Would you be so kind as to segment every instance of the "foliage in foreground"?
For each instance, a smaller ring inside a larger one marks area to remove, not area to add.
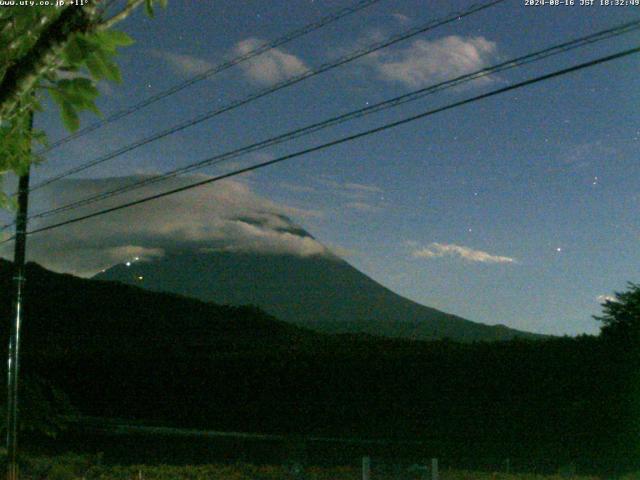
[[[19,388],[19,402],[18,406],[19,416],[19,422],[18,427],[20,432],[38,437],[56,438],[59,434],[67,429],[70,420],[74,419],[78,413],[71,403],[67,395],[60,389],[44,379],[37,376],[27,376],[20,381]],[[6,412],[6,384],[0,387],[0,412]],[[6,419],[5,415],[0,415],[0,434],[6,435]],[[6,378],[6,370],[0,369],[0,378]]]
[[[128,0],[118,12],[109,16],[100,2],[89,1],[79,5],[67,2],[60,6],[53,3],[28,5],[20,4],[0,7],[0,43],[3,47],[0,59],[0,182],[7,171],[23,175],[29,165],[39,159],[32,151],[32,142],[46,143],[46,137],[43,131],[33,131],[30,117],[34,111],[42,110],[43,97],[39,94],[45,90],[60,110],[62,121],[67,129],[74,133],[80,126],[79,113],[86,110],[99,114],[95,101],[99,93],[95,83],[102,80],[121,82],[120,71],[115,61],[118,48],[130,45],[133,41],[127,34],[112,29],[113,25],[128,17],[133,10],[144,3],[148,13],[152,15],[154,2],[166,6],[166,0]],[[0,190],[0,207],[9,205],[9,198]]]
[[[28,480],[164,480],[315,480],[358,480],[363,476],[358,466],[317,467],[311,465],[300,472],[286,465],[255,465],[247,463],[188,466],[151,465],[113,466],[103,465],[101,455],[80,455],[69,453],[55,457],[37,456],[24,457],[21,462],[21,478]],[[443,480],[568,480],[595,480],[599,477],[567,475],[508,474],[501,472],[483,472],[455,470],[442,470],[439,477]],[[371,473],[373,478],[381,480],[416,480],[430,477],[427,472],[407,469],[391,471],[380,471],[373,468]],[[637,476],[629,475],[624,480],[635,480]]]
[[[603,337],[616,340],[627,341],[629,340],[636,341],[640,338],[640,284],[629,282],[627,291],[621,292],[616,292],[614,297],[608,299],[602,304],[603,310],[603,314],[594,318],[602,323],[601,332]]]

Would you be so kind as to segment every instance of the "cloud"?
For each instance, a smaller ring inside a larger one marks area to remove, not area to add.
[[[365,192],[372,193],[382,193],[382,189],[374,185],[365,184],[357,183],[343,183],[344,188],[348,190]]]
[[[597,303],[603,304],[607,302],[617,302],[617,300],[615,296],[609,295],[598,295],[596,299],[599,302]]]
[[[213,64],[207,61],[191,55],[186,55],[178,54],[166,51],[156,50],[150,50],[153,55],[166,61],[175,72],[183,75],[190,76],[202,73],[212,68]]]
[[[381,210],[381,208],[370,204],[365,202],[350,202],[343,205],[347,208],[364,212],[377,212]]]
[[[37,262],[50,269],[89,276],[113,265],[138,257],[142,261],[174,252],[210,250],[228,250],[305,256],[320,255],[335,258],[331,252],[290,219],[316,216],[317,212],[296,208],[273,202],[254,193],[246,183],[229,179],[60,228],[34,235],[29,238],[29,259]],[[123,186],[147,177],[135,176],[85,180],[66,180],[50,186],[46,198],[41,198],[40,205],[34,205],[34,212],[62,205],[101,192]],[[178,178],[163,182],[101,202],[99,208],[106,208],[147,195],[182,186],[208,177],[200,175],[195,177]],[[32,222],[33,228],[96,211],[99,206],[87,206],[63,215]],[[0,246],[0,255],[10,256],[12,244]]]
[[[354,257],[362,255],[362,254],[359,250],[342,247],[343,246],[332,244],[328,244],[327,247],[336,255],[341,258],[350,257]]]
[[[328,253],[325,247],[310,236],[302,236],[297,233],[265,228],[261,225],[257,225],[241,220],[227,222],[223,227],[225,237],[229,239],[240,239],[241,241],[234,241],[220,247],[205,248],[201,250],[246,251],[268,254],[292,254],[303,257],[318,255],[324,255]]]
[[[328,176],[315,177],[316,182],[328,189],[334,197],[342,197],[344,203],[342,207],[363,212],[380,212],[386,205],[384,201],[384,191],[376,185],[352,182],[339,182]]]
[[[550,172],[557,172],[583,169],[592,165],[603,164],[609,164],[617,158],[619,153],[615,148],[609,145],[605,145],[600,141],[595,141],[569,146],[564,154],[560,155],[559,161],[554,163],[548,170]]]
[[[351,182],[338,182],[329,177],[319,177],[314,179],[322,185],[331,189],[336,194],[352,199],[363,199],[371,196],[375,194],[380,194],[384,192],[380,187],[370,184],[357,183]]]
[[[392,13],[391,16],[399,23],[403,25],[405,25],[411,22],[411,18],[408,16],[404,14],[397,12],[396,13]]]
[[[422,258],[457,257],[471,262],[488,263],[516,263],[515,259],[510,257],[493,255],[489,253],[480,250],[476,250],[466,247],[453,244],[444,244],[434,242],[425,247],[415,249],[412,253],[413,257]]]
[[[287,182],[280,182],[279,184],[281,188],[283,188],[293,192],[302,193],[315,193],[318,191],[314,187],[305,185],[294,184]]]
[[[293,76],[298,75],[308,70],[304,62],[294,55],[287,53],[280,49],[274,48],[263,53],[252,59],[242,63],[241,66],[247,76],[256,83],[264,85],[271,85]],[[249,38],[239,42],[234,49],[236,55],[244,55],[254,50],[265,42],[256,38]]]
[[[497,44],[481,36],[471,37],[464,37],[452,35],[443,38],[430,41],[426,40],[416,40],[407,48],[383,52],[370,56],[370,62],[383,80],[402,83],[409,87],[418,88],[479,70],[488,66],[497,58]],[[489,77],[483,77],[484,82],[489,81]]]
[[[118,261],[121,259],[133,258],[137,261],[146,261],[156,257],[160,257],[164,256],[164,250],[157,248],[148,248],[137,246],[125,245],[127,246],[122,246],[106,249],[107,254]]]

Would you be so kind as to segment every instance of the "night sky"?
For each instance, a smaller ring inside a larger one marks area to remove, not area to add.
[[[599,324],[590,317],[599,312],[604,297],[625,289],[627,281],[638,281],[640,223],[637,210],[640,205],[640,55],[635,55],[465,106],[360,140],[257,171],[238,180],[257,208],[263,200],[274,208],[285,208],[296,222],[378,282],[415,301],[476,321],[553,334],[597,333]],[[77,175],[84,179],[160,173],[256,141],[505,60],[640,17],[640,7],[600,6],[527,6],[520,0],[503,3],[310,79]],[[100,155],[400,31],[472,5],[470,1],[382,0],[373,6],[178,93],[131,116],[56,149],[33,172],[34,183]],[[348,1],[281,0],[259,1],[239,0],[200,1],[174,0],[152,20],[139,11],[120,26],[137,40],[120,55],[124,84],[103,86],[99,106],[105,114],[117,111],[223,61],[352,3]],[[286,154],[544,73],[639,45],[640,35],[635,32],[410,103],[199,172],[208,175]],[[55,109],[37,115],[36,124],[55,140],[65,135]],[[33,196],[33,212],[51,206],[57,200],[44,189]],[[123,245],[133,245],[126,230],[117,232]],[[80,271],[70,264],[65,270],[88,275],[91,267]],[[46,265],[51,256],[37,255],[33,258]],[[133,233],[144,217],[130,224]],[[83,126],[96,120],[87,114]],[[72,190],[76,182],[59,183]]]

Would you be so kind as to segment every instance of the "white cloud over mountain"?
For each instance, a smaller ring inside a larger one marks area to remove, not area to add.
[[[213,249],[307,256],[312,255],[331,255],[328,249],[316,240],[306,234],[289,219],[316,216],[318,212],[299,209],[273,202],[258,195],[242,180],[224,180],[95,218],[31,236],[28,241],[29,260],[35,261],[50,269],[88,276],[112,265],[138,257],[142,260],[160,256],[172,251]],[[47,189],[47,195],[33,211],[60,206],[91,195],[123,186],[143,178],[138,176],[87,180],[65,180]],[[74,217],[158,192],[182,186],[207,177],[200,176],[169,180],[89,206],[32,224],[33,228]],[[5,244],[0,251],[1,256],[10,256],[11,244]]]

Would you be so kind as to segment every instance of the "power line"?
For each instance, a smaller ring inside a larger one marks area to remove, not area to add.
[[[56,141],[38,153],[44,154],[60,146],[138,111],[156,102],[174,94],[194,84],[211,77],[223,71],[257,56],[270,50],[276,48],[325,26],[344,17],[357,12],[381,0],[363,0],[350,7],[343,8],[318,20],[286,34],[273,41],[264,43],[249,52],[212,67],[188,79],[165,90],[149,97],[131,106],[114,113],[102,120],[94,123]],[[107,5],[106,10],[112,5]]]
[[[529,54],[505,61],[493,66],[467,74],[359,109],[318,122],[277,136],[272,138],[217,155],[165,173],[161,175],[145,179],[104,192],[93,195],[65,205],[38,213],[29,217],[30,220],[50,216],[72,210],[134,190],[153,184],[208,166],[215,165],[239,156],[256,151],[316,132],[328,127],[417,100],[446,89],[496,73],[528,64],[580,47],[627,33],[637,30],[640,26],[640,20],[636,20],[557,45]],[[7,224],[0,231],[5,229],[14,224]]]
[[[368,130],[283,156],[224,174],[184,186],[105,209],[90,214],[84,215],[26,232],[30,235],[50,230],[141,204],[218,181],[262,168],[288,160],[381,132],[442,112],[530,85],[627,56],[640,52],[640,46],[614,54],[606,56],[524,81],[434,109]],[[12,237],[0,243],[1,244],[14,240]]]
[[[384,40],[373,44],[342,57],[335,61],[325,63],[316,68],[307,70],[299,74],[284,80],[272,86],[254,93],[209,112],[200,115],[192,119],[132,143],[108,154],[73,168],[31,187],[30,191],[34,191],[76,173],[83,171],[141,147],[155,141],[191,127],[211,118],[249,103],[260,98],[300,82],[306,79],[333,69],[384,48],[417,35],[468,16],[501,3],[506,0],[493,0],[487,3],[479,5],[473,5],[465,11],[457,12],[441,19],[431,21],[424,25],[413,28]]]
[[[494,66],[465,75],[388,100],[307,126],[281,135],[203,160],[158,176],[142,180],[65,205],[33,215],[30,219],[41,218],[71,210],[108,198],[155,183],[208,166],[215,165],[230,159],[312,133],[331,126],[419,99],[442,90],[495,73],[543,59],[582,46],[633,31],[640,27],[640,20],[638,20],[602,31],[527,55],[506,61]]]
[[[291,434],[272,434],[241,432],[209,430],[202,430],[151,425],[119,423],[96,417],[83,417],[79,419],[75,418],[71,419],[76,424],[89,427],[99,431],[117,434],[142,433],[160,436],[222,438],[238,438],[271,441],[280,441],[292,438]],[[296,434],[295,438],[311,442],[354,444],[407,445],[420,445],[424,442],[414,440],[398,439],[372,438],[344,437],[328,437],[312,435],[305,435],[301,437]]]

